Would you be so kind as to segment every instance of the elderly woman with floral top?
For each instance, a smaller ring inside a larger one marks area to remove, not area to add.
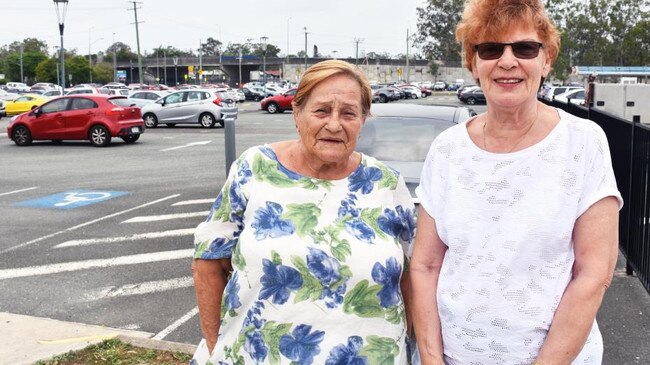
[[[354,66],[342,61],[330,60],[314,65],[304,74],[293,102],[294,116],[299,139],[249,148],[235,163],[207,218],[196,230],[193,272],[203,338],[192,361],[196,364],[401,364],[406,362],[407,319],[405,302],[408,282],[406,267],[414,232],[414,207],[402,176],[375,159],[355,151],[355,146],[371,105],[371,90],[365,76]]]

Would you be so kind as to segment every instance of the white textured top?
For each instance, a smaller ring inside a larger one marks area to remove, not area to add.
[[[561,120],[545,139],[534,145],[515,153],[497,154],[479,149],[470,139],[466,122],[446,130],[432,144],[423,168],[421,184],[416,191],[429,215],[435,219],[440,238],[448,246],[439,278],[437,297],[442,327],[445,359],[448,364],[531,364],[543,343],[560,300],[571,277],[574,258],[572,233],[576,219],[594,203],[607,196],[615,196],[622,203],[613,172],[608,144],[604,132],[594,123],[558,110]],[[589,337],[574,364],[600,364],[602,357],[602,338],[595,321]]]

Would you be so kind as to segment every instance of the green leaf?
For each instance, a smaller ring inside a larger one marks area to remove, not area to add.
[[[215,211],[212,217],[212,221],[219,220],[225,222],[230,220],[231,204],[229,198],[229,194],[231,185],[228,181],[221,191],[222,199],[221,204]]]
[[[347,257],[351,255],[351,249],[350,245],[347,240],[341,240],[343,241],[338,241],[334,242],[331,246],[331,252],[333,256],[337,259],[342,262],[345,262],[346,258]]]
[[[292,221],[296,227],[296,232],[300,237],[304,237],[314,230],[318,223],[318,219],[320,216],[321,212],[320,208],[313,203],[308,203],[304,204],[287,204],[287,211],[282,216],[283,219],[288,219]]]
[[[397,179],[397,175],[392,171],[383,165],[380,169],[382,173],[382,178],[379,182],[378,186],[380,187],[378,188],[387,188],[392,190],[396,190],[398,180]]]
[[[345,313],[357,315],[364,318],[376,317],[383,318],[384,316],[384,311],[380,304],[377,294],[381,290],[381,286],[378,285],[368,286],[368,280],[363,280],[357,284],[354,288],[345,295],[343,308]]]
[[[378,221],[380,216],[382,212],[381,208],[375,208],[373,209],[362,209],[360,215],[360,219],[364,222],[375,231],[376,234],[382,238],[386,238],[386,235],[379,226]]]
[[[267,321],[264,325],[260,331],[269,349],[269,362],[272,364],[280,364],[280,360],[279,346],[280,338],[284,335],[288,333],[292,325],[291,323],[283,323],[277,324],[273,321]]]
[[[237,243],[234,248],[232,256],[232,263],[234,267],[240,271],[245,271],[246,263],[245,257],[241,254],[241,250],[240,246],[242,246],[238,243]]]
[[[271,253],[272,261],[275,265],[280,265],[282,264],[282,260],[280,256],[277,252],[273,250]]]
[[[293,180],[292,180],[279,170],[277,166],[277,162],[266,159],[260,155],[256,155],[254,159],[252,169],[254,177],[258,180],[268,182],[277,187],[291,187],[299,185]]]
[[[293,264],[300,273],[303,281],[301,288],[295,293],[294,303],[296,303],[307,300],[315,301],[321,298],[323,287],[319,280],[311,274],[304,260],[300,257],[296,256],[292,256],[291,260]]]
[[[399,324],[404,319],[403,314],[404,316],[403,306],[399,305],[396,305],[386,308],[385,315],[385,319],[389,322],[395,324]]]
[[[399,353],[399,347],[394,339],[385,337],[382,337],[371,335],[366,338],[367,344],[359,352],[359,354],[367,357],[370,364],[383,365],[392,365],[395,363],[395,359]]]

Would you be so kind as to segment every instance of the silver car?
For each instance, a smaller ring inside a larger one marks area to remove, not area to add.
[[[365,154],[376,158],[395,170],[399,171],[406,183],[415,204],[419,204],[419,200],[415,194],[415,188],[419,185],[420,177],[424,162],[431,143],[441,132],[450,127],[467,120],[476,114],[472,109],[462,106],[440,105],[392,104],[372,104],[370,115],[362,128],[356,149]]]
[[[139,90],[135,91],[131,91],[131,93],[128,97],[130,101],[131,101],[139,107],[141,108],[146,105],[154,102],[167,95],[171,93],[170,91],[146,90]]]
[[[221,93],[208,89],[190,89],[179,91],[170,94],[142,107],[142,113],[145,124],[149,129],[155,127],[159,124],[165,124],[170,127],[179,124],[199,124],[206,128],[212,128],[217,122],[223,127],[225,119],[237,119],[238,110],[235,101],[225,93]]]

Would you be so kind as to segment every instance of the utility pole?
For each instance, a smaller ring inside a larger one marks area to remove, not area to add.
[[[113,81],[116,82],[118,81],[117,75],[116,70],[117,72],[116,65],[116,56],[115,37],[115,33],[113,33],[113,41],[112,45],[113,49]]]
[[[355,45],[355,65],[358,65],[358,57],[359,43],[364,41],[362,40],[364,39],[356,38],[354,39]]]
[[[24,78],[23,67],[23,57],[24,47],[24,43],[21,43],[19,48],[20,50],[20,70],[21,82],[25,82]]]
[[[410,81],[410,77],[409,58],[409,31],[407,27],[406,46],[406,83],[409,83]]]
[[[144,84],[144,80],[142,66],[142,60],[140,48],[139,33],[139,26],[138,28],[139,23],[137,15],[137,9],[138,9],[136,4],[141,4],[141,2],[135,1],[129,1],[133,3],[133,8],[127,10],[133,10],[135,19],[136,39],[137,44],[138,64],[139,78],[139,82],[142,86]]]
[[[305,41],[304,50],[305,54],[304,61],[304,69],[303,74],[305,70],[306,72],[307,66],[307,58],[308,54],[307,41],[307,29],[308,28],[304,27],[304,35]]]
[[[202,67],[202,51],[201,47],[202,45],[202,41],[200,38],[199,42],[198,55],[199,61],[199,65],[197,81],[197,85],[200,85],[202,80],[202,72],[203,74]]]

